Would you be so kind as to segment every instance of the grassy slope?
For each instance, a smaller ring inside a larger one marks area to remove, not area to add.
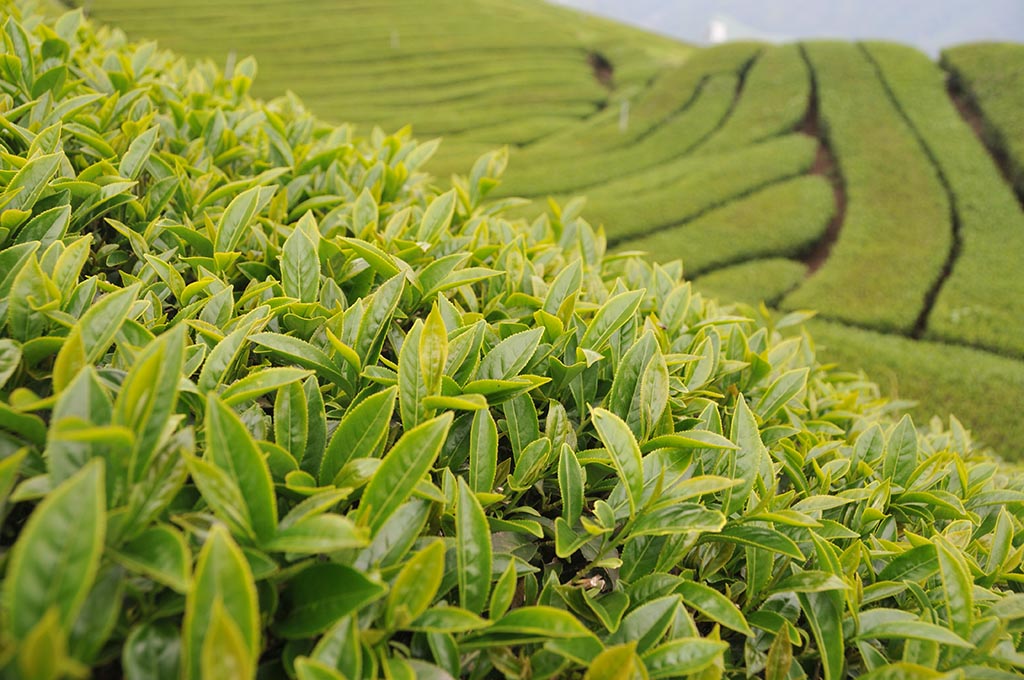
[[[446,141],[430,168],[439,174],[467,171],[476,156],[502,142],[513,145],[505,193],[556,194],[563,201],[582,191],[590,197],[586,212],[623,249],[651,249],[661,261],[682,255],[708,292],[774,301],[797,288],[788,300],[794,305],[814,304],[850,322],[908,332],[950,251],[949,207],[937,170],[918,139],[927,139],[927,124],[898,108],[900,72],[883,81],[884,63],[872,63],[858,47],[817,46],[808,61],[799,46],[771,47],[749,43],[699,50],[534,0],[437,0],[257,1],[184,2],[142,6],[134,0],[92,0],[93,15],[191,56],[255,55],[261,64],[256,93],[270,96],[291,88],[324,118],[394,128],[412,122],[418,135],[443,135]],[[963,394],[962,419],[1008,455],[1018,419],[1005,408],[987,408],[986,403],[1016,403],[1024,393],[1016,376],[1023,364],[983,352],[868,332],[834,323],[814,322],[831,356],[897,386],[901,395],[922,400],[919,412],[946,412]],[[815,51],[839,56],[819,58],[816,74],[823,120],[851,201],[846,218],[854,223],[818,278],[833,279],[826,293],[802,290],[804,263],[798,262],[835,211],[820,179],[792,180],[819,167],[819,141],[793,131],[815,132],[802,121],[812,101],[811,74]],[[957,278],[974,283],[986,257],[967,248],[935,310],[958,306]],[[884,293],[871,302],[856,299],[858,286],[881,273],[888,277],[874,289],[895,291],[904,301],[890,306]],[[927,336],[972,343],[978,338],[950,333],[938,321],[947,311],[933,314]],[[879,250],[864,241],[849,255],[859,225],[893,241]],[[615,66],[611,81],[598,82],[590,58],[597,51]],[[906,242],[920,255],[895,265]],[[880,129],[890,132],[885,143],[863,144]],[[858,114],[842,119],[842,108],[853,96]],[[922,236],[908,240],[904,225],[919,225]],[[854,64],[852,75],[835,66],[844,59]],[[893,201],[892,192],[904,192],[905,201]],[[912,292],[900,289],[910,275]],[[963,370],[965,360],[982,368]],[[851,142],[839,143],[839,128]],[[765,197],[792,194],[780,202]],[[934,98],[936,83],[924,93]]]

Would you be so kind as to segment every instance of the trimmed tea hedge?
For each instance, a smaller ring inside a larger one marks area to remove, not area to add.
[[[798,44],[766,47],[747,72],[736,106],[721,129],[700,148],[700,153],[716,153],[753,144],[795,130],[803,119],[810,104],[812,92],[810,73]]]
[[[958,219],[960,247],[949,278],[944,282],[928,321],[928,334],[942,340],[965,343],[1024,358],[1024,273],[1020,269],[1020,255],[1024,250],[1024,211],[993,160],[958,113],[947,96],[943,74],[926,56],[912,48],[889,44],[868,44],[869,55],[879,64],[884,78],[903,112],[921,137],[952,193],[952,206]]]
[[[660,262],[682,257],[688,275],[694,276],[712,269],[758,258],[800,257],[822,238],[835,210],[831,185],[818,175],[801,177],[776,184],[714,210],[682,226],[659,231],[648,236],[629,241],[628,248],[644,251]]]
[[[695,287],[704,294],[712,297],[757,305],[761,304],[774,305],[787,293],[798,285],[806,275],[806,264],[783,258],[770,258],[749,261],[721,268],[694,280]]]
[[[316,121],[293,97],[264,104],[249,98],[250,62],[224,75],[208,63],[192,68],[150,45],[128,44],[71,13],[50,24],[33,15],[5,22],[1,66],[0,211],[0,551],[0,672],[4,677],[247,678],[650,677],[930,677],[932,668],[1003,678],[1020,666],[1022,479],[974,448],[961,425],[920,430],[880,399],[876,387],[821,369],[805,338],[784,339],[780,331],[803,317],[757,321],[706,300],[681,279],[681,267],[605,255],[605,238],[567,208],[529,222],[502,218],[504,203],[485,200],[505,165],[500,153],[486,156],[445,192],[418,171],[435,147],[379,132],[366,139]]]
[[[1024,126],[1020,114],[1024,101],[1022,82],[1024,70],[1024,45],[1004,43],[979,43],[947,49],[942,52],[942,64],[952,75],[956,86],[961,89],[980,111],[984,121],[984,131],[991,144],[1005,154],[1017,191],[1024,194]]]
[[[508,185],[502,187],[502,194],[528,197],[577,191],[656,167],[684,156],[705,139],[719,126],[729,111],[736,96],[737,79],[734,75],[712,77],[701,85],[693,95],[694,99],[687,108],[670,118],[634,144],[584,156],[559,157],[549,162],[536,164],[534,168],[519,172]],[[512,159],[518,163],[529,159],[525,156]]]
[[[909,335],[914,328],[931,288],[939,278],[950,253],[953,235],[948,196],[931,161],[892,102],[874,66],[857,44],[822,42],[805,45],[816,78],[820,110],[829,146],[836,155],[847,197],[843,227],[826,263],[782,303],[788,308],[811,307],[832,318],[870,328]]]

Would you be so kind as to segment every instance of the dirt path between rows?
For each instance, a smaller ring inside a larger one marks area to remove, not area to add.
[[[588,52],[587,59],[588,63],[592,69],[595,79],[608,90],[614,90],[614,85],[613,77],[614,75],[614,66],[604,55],[596,51]]]
[[[1024,209],[1024,191],[1015,186],[1010,169],[1010,162],[1004,150],[990,142],[987,135],[983,116],[968,95],[962,88],[952,73],[947,72],[946,85],[949,97],[961,117],[974,132],[980,144],[985,148],[996,164],[1005,181]]]
[[[796,131],[817,139],[819,144],[814,162],[809,174],[819,175],[828,181],[833,190],[835,211],[832,219],[829,223],[823,236],[803,259],[808,268],[808,276],[820,269],[826,262],[841,231],[845,217],[847,202],[846,191],[834,156],[822,131],[821,126],[816,78],[805,54],[804,58],[812,85],[811,96],[806,115]]]

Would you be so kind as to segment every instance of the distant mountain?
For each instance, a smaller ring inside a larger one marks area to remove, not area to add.
[[[829,37],[852,39],[884,39],[913,44],[934,55],[943,47],[959,43],[989,40],[1024,42],[1024,2],[1017,0],[827,0],[634,0],[555,0],[562,4],[605,16],[695,43],[707,43],[710,23],[716,19],[726,25],[728,38],[745,38],[750,37],[786,39]]]

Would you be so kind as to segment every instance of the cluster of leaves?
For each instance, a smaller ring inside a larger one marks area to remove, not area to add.
[[[501,217],[509,202],[484,201],[505,163],[501,153],[486,156],[444,193],[416,171],[434,149],[398,135],[354,139],[347,129],[322,126],[290,98],[262,105],[246,95],[255,66],[244,60],[226,75],[93,28],[73,12],[50,24],[33,15],[6,19],[0,63],[0,513],[0,676],[36,680],[64,677],[317,679],[486,677],[713,678],[763,673],[767,678],[932,677],[951,670],[980,678],[1010,677],[1021,666],[1021,481],[975,450],[959,424],[923,431],[895,416],[870,383],[854,382],[818,367],[806,337],[783,339],[778,329],[797,320],[743,317],[693,292],[677,266],[605,255],[605,239],[567,208],[527,223]]]

